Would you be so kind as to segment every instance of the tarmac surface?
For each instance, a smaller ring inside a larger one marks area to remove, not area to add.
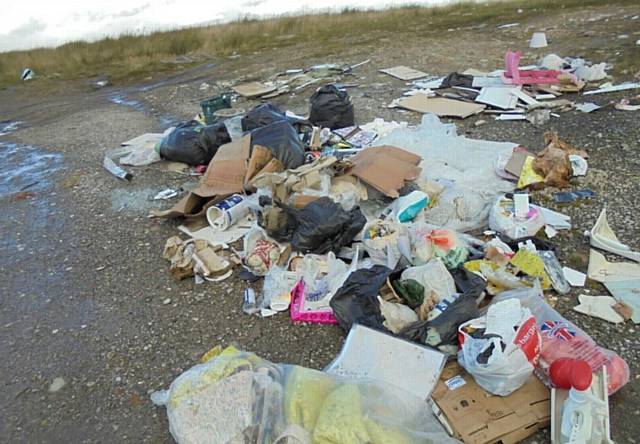
[[[108,87],[94,91],[87,81],[61,82],[59,90],[45,96],[26,85],[0,91],[0,168],[0,357],[0,435],[5,442],[172,442],[164,409],[151,405],[149,394],[164,387],[214,345],[236,344],[273,361],[323,368],[339,352],[345,333],[337,326],[293,325],[285,314],[263,319],[246,315],[241,311],[242,293],[247,284],[233,277],[219,284],[196,285],[193,280],[173,281],[161,252],[167,238],[177,233],[177,222],[147,219],[148,210],[172,204],[151,199],[157,192],[168,187],[187,189],[198,179],[154,167],[132,168],[135,177],[129,184],[110,175],[100,166],[105,152],[142,133],[158,131],[197,113],[199,100],[227,89],[237,79],[264,79],[282,70],[330,62],[353,64],[369,58],[372,62],[354,70],[354,76],[343,80],[361,85],[350,90],[359,124],[377,117],[418,123],[420,116],[385,108],[407,86],[376,70],[401,63],[440,76],[455,70],[500,68],[506,48],[524,49],[532,60],[551,52],[615,64],[636,50],[640,6],[610,8],[603,6],[555,16],[550,20],[535,17],[515,28],[501,30],[478,26],[438,35],[422,35],[414,39],[377,36],[346,43],[343,51],[327,55],[314,48],[289,48],[225,59],[166,78],[156,78],[128,87]],[[473,138],[517,142],[537,151],[543,147],[543,132],[554,128],[563,139],[590,152],[588,176],[573,180],[571,189],[590,188],[596,197],[563,206],[552,201],[550,189],[534,193],[532,200],[572,216],[573,229],[554,238],[562,264],[586,272],[589,247],[583,232],[591,228],[604,205],[616,235],[636,250],[640,249],[639,197],[640,193],[640,112],[624,112],[608,107],[589,114],[571,111],[539,127],[526,122],[499,122],[484,114],[458,122],[458,132]],[[631,365],[631,382],[610,398],[613,439],[621,443],[640,442],[636,432],[640,418],[638,329],[631,321],[616,325],[573,312],[579,290],[564,296],[550,295],[549,302],[601,344],[619,353]],[[305,115],[313,86],[293,97],[284,94],[272,102]],[[527,48],[527,38],[544,24],[552,41],[549,48],[534,51]],[[633,92],[584,97],[565,95],[571,100],[604,103],[631,96]],[[591,295],[608,294],[602,285],[589,282],[586,288]],[[634,72],[616,72],[615,82],[633,79]],[[527,442],[548,442],[548,431],[537,434]],[[242,101],[238,105],[248,109],[259,101]]]

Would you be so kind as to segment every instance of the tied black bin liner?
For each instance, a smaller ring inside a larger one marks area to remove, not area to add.
[[[331,129],[337,129],[352,126],[354,125],[354,108],[346,91],[340,91],[334,84],[329,84],[321,87],[313,94],[310,100],[311,106],[309,120],[314,125]]]
[[[294,169],[304,164],[305,158],[304,146],[299,137],[294,127],[287,121],[281,120],[256,129],[251,132],[251,147],[258,145],[268,148],[279,161],[288,169]]]
[[[276,106],[270,103],[264,103],[253,108],[243,117],[241,122],[243,131],[251,131],[258,128],[266,126],[279,121],[288,121],[298,132],[302,132],[305,127],[311,127],[308,121],[288,116],[284,113]]]
[[[321,197],[301,209],[290,207],[283,204],[279,205],[285,214],[283,226],[271,227],[264,227],[269,235],[279,241],[285,242],[290,241],[293,250],[308,253],[324,254],[330,251],[337,252],[344,246],[351,244],[354,238],[362,229],[366,222],[366,218],[357,207],[347,213],[341,206],[327,197]]]
[[[179,123],[173,131],[163,138],[160,144],[160,154],[161,158],[173,161],[186,163],[190,165],[208,164],[214,156],[220,146],[230,142],[231,140],[223,122],[219,122],[212,125],[205,126],[194,120]]]
[[[377,297],[379,290],[385,282],[392,270],[384,266],[376,265],[368,269],[360,269],[351,273],[343,285],[336,293],[329,303],[339,324],[344,330],[349,331],[353,323],[362,325],[382,331],[389,331],[383,326],[384,320]]]

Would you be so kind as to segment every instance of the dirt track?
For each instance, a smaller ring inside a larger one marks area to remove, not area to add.
[[[176,222],[147,220],[148,209],[162,205],[150,199],[161,189],[186,185],[194,179],[152,168],[136,169],[131,184],[119,181],[101,169],[104,152],[139,134],[160,130],[197,112],[199,99],[218,93],[238,78],[262,79],[282,70],[329,62],[352,64],[370,58],[372,63],[356,69],[347,81],[361,84],[350,91],[361,124],[377,117],[418,123],[419,116],[387,109],[384,105],[401,93],[404,83],[378,73],[376,69],[402,63],[437,75],[468,68],[493,69],[500,67],[506,48],[524,49],[532,60],[551,52],[613,63],[617,81],[630,80],[639,68],[640,47],[636,47],[640,7],[600,7],[560,14],[544,14],[504,31],[481,25],[434,35],[425,30],[387,35],[362,35],[332,55],[314,47],[292,48],[222,60],[168,79],[149,79],[144,85],[92,91],[87,81],[62,83],[58,92],[44,96],[28,85],[0,91],[0,120],[23,121],[16,131],[0,137],[0,230],[2,237],[0,292],[0,375],[0,435],[8,442],[171,442],[164,410],[152,406],[148,394],[167,385],[214,345],[235,343],[266,358],[321,368],[329,362],[340,348],[344,333],[336,326],[292,325],[285,315],[264,319],[245,316],[240,309],[244,283],[233,278],[219,285],[195,285],[191,280],[175,282],[160,255],[166,239],[175,233]],[[591,227],[603,205],[607,205],[611,224],[623,242],[640,249],[640,223],[637,218],[640,164],[640,114],[607,108],[588,115],[572,111],[538,128],[526,122],[498,122],[484,116],[488,124],[475,128],[476,116],[458,123],[458,131],[474,138],[512,141],[539,150],[544,132],[554,127],[564,139],[590,152],[589,174],[574,184],[574,189],[592,188],[598,196],[581,204],[560,207],[550,202],[548,191],[537,195],[537,199],[572,216],[573,230],[555,237],[561,262],[586,272],[588,245],[581,232]],[[569,311],[579,292],[554,299],[558,309],[601,343],[623,355],[632,368],[632,381],[610,400],[614,441],[634,443],[640,412],[638,373],[640,353],[637,328],[630,322],[617,326]],[[305,115],[311,89],[294,96],[281,96],[273,102]],[[552,41],[549,48],[533,53],[525,44],[532,31],[545,27]],[[55,394],[47,390],[57,376],[67,384]],[[592,96],[600,104],[625,96],[621,94]],[[591,294],[607,294],[601,285],[590,285]],[[547,432],[534,436],[535,442],[547,442]],[[207,91],[199,90],[204,81],[211,86]],[[240,102],[247,109],[258,102]]]

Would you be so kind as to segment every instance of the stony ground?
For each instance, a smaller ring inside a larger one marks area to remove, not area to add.
[[[329,53],[318,47],[294,47],[227,59],[165,79],[149,79],[142,85],[93,91],[87,81],[61,82],[53,93],[44,95],[31,85],[0,91],[0,120],[23,121],[17,131],[0,137],[0,230],[2,237],[0,292],[0,375],[0,437],[9,442],[171,442],[165,411],[150,404],[149,393],[165,386],[216,344],[236,344],[269,359],[322,368],[338,353],[345,334],[337,326],[293,325],[285,314],[266,319],[245,316],[240,309],[244,283],[233,278],[217,285],[196,285],[190,280],[174,282],[161,255],[166,238],[176,233],[176,222],[147,219],[148,209],[163,206],[151,198],[165,187],[188,187],[194,178],[154,168],[135,168],[133,181],[127,184],[107,174],[100,165],[104,152],[137,135],[166,128],[174,120],[190,118],[198,109],[198,100],[222,91],[239,78],[262,79],[282,70],[326,62],[356,63],[370,57],[371,61],[343,80],[361,85],[350,90],[359,123],[378,117],[417,123],[420,116],[387,109],[383,106],[401,93],[405,83],[378,73],[376,69],[403,63],[436,75],[473,67],[481,69],[499,68],[506,48],[526,49],[530,61],[549,52],[613,62],[617,81],[630,80],[637,69],[640,7],[600,7],[569,12],[543,12],[513,28],[499,30],[481,23],[443,33],[399,31],[397,35],[370,35],[357,37]],[[591,114],[568,112],[540,127],[524,122],[497,122],[483,115],[459,122],[459,132],[471,137],[518,142],[538,151],[545,131],[553,128],[565,139],[590,152],[589,174],[573,184],[574,189],[589,188],[598,193],[594,199],[564,206],[553,204],[549,190],[537,194],[534,199],[572,216],[574,229],[555,237],[561,262],[586,272],[589,245],[581,233],[592,226],[601,208],[606,204],[611,224],[621,239],[639,250],[638,197],[640,165],[640,114],[607,108]],[[578,292],[550,299],[559,310],[602,344],[621,354],[632,367],[631,383],[610,399],[613,435],[617,442],[633,443],[639,440],[635,432],[640,415],[638,368],[640,349],[637,327],[629,322],[618,326],[571,312]],[[304,115],[311,89],[294,96],[281,96],[273,102]],[[549,48],[534,53],[525,46],[531,32],[544,27],[552,41]],[[592,96],[594,101],[602,105],[625,94]],[[591,294],[606,294],[603,286],[588,284]],[[547,431],[538,434],[529,441],[547,442]],[[478,119],[488,120],[484,126],[473,126]],[[239,102],[247,109],[258,102]]]

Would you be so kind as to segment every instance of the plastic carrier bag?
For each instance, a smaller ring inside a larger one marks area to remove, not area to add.
[[[152,393],[151,398],[155,404],[166,406],[171,434],[179,444],[215,443],[220,444],[252,443],[261,444],[289,443],[304,444],[357,444],[374,443],[413,444],[458,443],[449,437],[433,415],[427,403],[411,393],[384,383],[365,379],[347,379],[319,371],[292,365],[274,364],[255,355],[229,347],[213,358],[186,371],[173,381],[168,390]]]
[[[481,387],[496,395],[507,396],[526,383],[533,371],[539,355],[541,340],[535,319],[530,310],[521,306],[518,300],[507,300],[489,307],[486,316],[466,322],[459,327],[460,350],[458,354],[458,361],[474,378]]]
[[[531,205],[527,216],[521,220],[516,218],[514,205],[514,201],[504,196],[500,196],[495,202],[489,214],[489,224],[490,228],[512,239],[519,239],[524,237],[533,236],[545,225],[545,221],[541,211],[533,205]]]
[[[613,394],[629,381],[630,373],[628,365],[617,353],[599,346],[589,335],[574,324],[562,316],[558,312],[545,302],[539,282],[532,288],[525,288],[502,292],[494,298],[493,303],[515,298],[519,300],[523,306],[531,310],[535,318],[541,334],[542,342],[539,362],[535,373],[545,384],[550,385],[549,374],[549,369],[552,363],[558,359],[565,358],[578,359],[587,361],[594,373],[599,371],[604,365],[607,369],[609,395]]]

